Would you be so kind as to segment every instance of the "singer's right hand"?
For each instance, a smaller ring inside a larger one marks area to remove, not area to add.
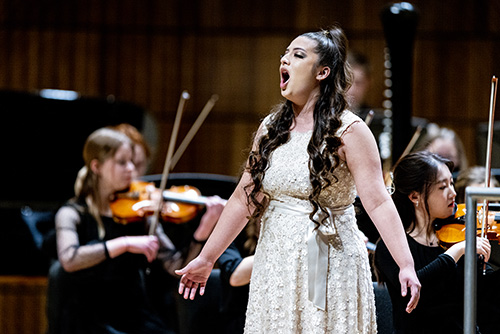
[[[199,257],[199,256],[191,261],[188,265],[181,269],[174,272],[178,275],[182,275],[179,286],[179,294],[183,295],[184,299],[189,299],[193,300],[199,287],[199,294],[204,295],[206,283],[211,273],[214,264]]]

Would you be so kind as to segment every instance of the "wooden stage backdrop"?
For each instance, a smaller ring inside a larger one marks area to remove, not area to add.
[[[257,0],[249,1],[215,0],[0,0],[0,90],[34,91],[44,88],[52,88],[77,91],[85,97],[113,97],[146,107],[156,120],[159,141],[154,147],[157,155],[149,172],[158,173],[162,171],[171,129],[181,92],[187,89],[193,98],[188,101],[179,138],[183,137],[211,95],[218,94],[219,100],[173,172],[195,172],[223,174],[237,176],[244,161],[251,138],[261,119],[280,99],[278,66],[280,56],[290,41],[299,33],[326,27],[335,22],[339,23],[346,31],[351,47],[366,54],[372,62],[374,82],[368,101],[374,107],[382,107],[384,84],[383,68],[385,43],[379,11],[389,2],[384,0]],[[483,163],[483,157],[477,157],[476,134],[477,124],[488,120],[491,75],[500,75],[500,0],[417,0],[412,2],[421,12],[414,45],[413,80],[413,114],[457,131],[464,142],[471,163]],[[25,305],[21,295],[16,299],[10,297],[9,280],[1,296],[0,310],[22,310]],[[43,285],[34,279],[33,283],[41,292],[27,313],[38,314],[43,304]],[[29,323],[25,332],[36,333]],[[37,324],[42,328],[45,323],[41,319]]]
[[[373,65],[374,85],[369,97],[371,106],[381,107],[384,87],[383,67],[385,43],[379,13],[387,1],[377,0],[327,1],[257,0],[253,1],[201,0],[170,1],[164,0],[76,0],[28,1],[0,0],[0,89],[26,90],[31,91],[43,88],[75,90],[86,96],[112,96],[146,107],[157,120],[160,142],[155,148],[158,154],[150,172],[161,172],[168,145],[169,136],[181,90],[188,90],[192,96],[187,105],[179,138],[183,136],[213,93],[221,97],[175,169],[179,172],[201,172],[238,175],[253,133],[259,121],[280,98],[278,68],[280,55],[295,35],[337,22],[345,29],[352,47],[368,55]],[[500,75],[500,1],[474,0],[412,1],[421,12],[414,47],[413,114],[456,130],[465,144],[469,160],[476,163],[476,123],[488,120],[490,79],[493,74]]]

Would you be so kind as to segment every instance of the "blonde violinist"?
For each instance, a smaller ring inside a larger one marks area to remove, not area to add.
[[[154,235],[148,235],[148,226],[144,221],[125,224],[117,223],[113,216],[110,204],[116,192],[126,189],[130,186],[135,172],[133,143],[129,137],[121,132],[107,128],[102,128],[95,131],[88,137],[83,150],[84,166],[79,172],[75,188],[75,197],[60,208],[56,216],[56,226],[58,259],[62,267],[62,275],[57,278],[62,294],[58,324],[51,324],[51,333],[172,333],[150,305],[146,291],[145,272],[152,261],[156,259],[160,248],[164,249],[162,258],[165,269],[172,270],[181,266],[190,255],[177,250],[163,232],[160,224]],[[208,237],[217,219],[203,219],[193,238],[199,237],[198,244]]]

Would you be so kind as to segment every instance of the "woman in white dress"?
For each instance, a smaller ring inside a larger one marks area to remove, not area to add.
[[[357,227],[352,203],[357,193],[400,268],[401,294],[406,295],[409,289],[407,312],[411,312],[418,303],[420,286],[400,219],[383,181],[378,151],[374,138],[367,126],[347,109],[345,94],[350,85],[351,73],[346,61],[347,41],[341,29],[335,27],[329,30],[303,34],[292,41],[281,58],[280,67],[280,82],[281,94],[286,100],[264,119],[256,135],[246,169],[235,191],[227,203],[216,227],[200,255],[177,273],[182,276],[179,291],[186,298],[194,298],[198,289],[200,294],[204,293],[206,281],[216,260],[250,219],[261,219],[261,232],[254,259],[245,329],[246,333],[377,333],[373,290],[366,248],[361,234]]]

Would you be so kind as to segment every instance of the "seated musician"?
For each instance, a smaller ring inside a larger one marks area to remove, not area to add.
[[[260,220],[252,219],[237,237],[223,253],[218,260],[218,264],[221,272],[222,296],[222,302],[221,311],[223,318],[223,323],[224,331],[220,334],[243,334],[247,308],[249,291],[249,286],[253,265],[254,255],[260,229]]]
[[[468,168],[469,163],[465,151],[464,146],[458,134],[453,130],[449,128],[441,127],[433,123],[426,126],[426,134],[422,141],[422,145],[416,149],[419,150],[427,150],[433,153],[435,153],[450,160],[454,163],[454,172],[456,173]]]
[[[203,210],[197,210],[195,214],[191,213],[181,216],[183,224],[161,221],[164,230],[168,236],[168,242],[172,242],[176,249],[180,250],[186,260],[190,260],[199,254],[204,243],[208,238],[222,211],[226,201],[216,195],[207,197]],[[175,275],[174,270],[179,269],[177,265],[173,266],[164,261],[172,255],[167,247],[161,247],[157,258],[150,266],[150,274],[146,276],[147,289],[152,304],[169,328],[175,331],[179,331],[179,314],[178,305],[179,301],[177,292],[179,276]],[[133,160],[135,167],[133,179],[141,179],[149,169],[149,164],[151,160],[152,151],[145,139],[138,129],[126,123],[108,127],[128,135],[134,145],[134,153]],[[192,302],[190,307],[194,307]]]
[[[146,292],[145,271],[157,257],[159,249],[165,249],[161,258],[165,268],[172,270],[179,267],[188,259],[195,255],[176,250],[164,233],[160,223],[157,227],[155,235],[147,235],[147,222],[123,224],[116,223],[112,216],[110,200],[117,191],[127,188],[132,181],[135,169],[133,162],[133,144],[129,137],[118,131],[105,128],[95,131],[87,139],[83,153],[85,165],[79,173],[75,188],[75,197],[62,206],[56,216],[56,228],[58,257],[63,269],[63,276],[56,279],[64,281],[65,295],[61,305],[57,324],[51,327],[51,333],[172,333],[164,322],[150,305]],[[206,219],[200,225],[193,236],[198,242],[207,239],[217,219]]]
[[[485,187],[486,169],[484,166],[471,166],[459,172],[457,178],[455,185],[457,193],[457,203],[465,203],[465,190],[467,186],[480,187]],[[491,176],[490,183],[490,187],[499,187],[500,185],[498,181],[495,176]]]
[[[375,254],[375,265],[379,281],[386,284],[391,297],[393,308],[393,322],[397,333],[463,333],[463,276],[463,264],[465,241],[449,245],[446,249],[440,246],[444,240],[439,240],[434,227],[435,219],[446,219],[454,214],[455,200],[456,195],[451,172],[453,165],[451,161],[427,151],[408,154],[396,164],[394,172],[394,184],[395,190],[392,196],[405,228],[411,252],[413,256],[418,277],[422,285],[419,307],[409,314],[405,312],[407,300],[401,296],[401,288],[398,281],[398,269],[383,241],[378,242]],[[487,270],[487,275],[482,275],[483,264],[478,264],[479,288],[487,281],[495,278],[496,273],[492,273],[487,263],[491,248],[487,238],[477,237],[477,254],[483,256]],[[487,332],[488,325],[484,319],[479,319],[479,330],[483,333]],[[481,309],[490,308],[491,304],[487,304],[486,299],[478,298]],[[483,322],[484,328],[480,327]]]
[[[132,125],[127,123],[122,123],[117,125],[108,127],[109,128],[123,133],[129,137],[133,144],[133,162],[135,167],[134,174],[134,179],[137,179],[145,175],[148,170],[151,157],[152,153],[150,147],[145,139],[138,129]]]

